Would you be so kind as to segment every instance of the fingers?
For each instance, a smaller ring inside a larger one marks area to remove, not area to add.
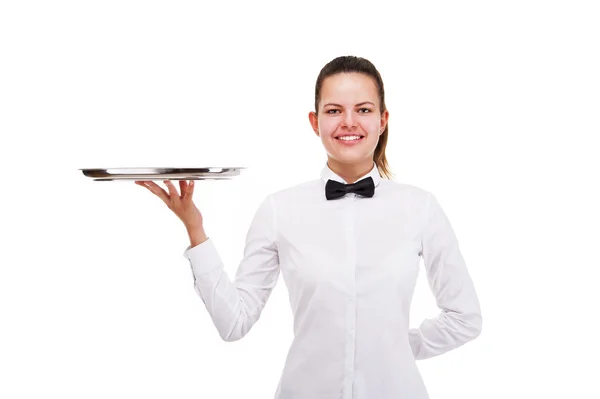
[[[194,187],[195,185],[193,180],[191,180],[188,187],[187,188],[184,197],[185,200],[191,200],[191,199],[193,196]]]
[[[135,181],[136,184],[145,187],[150,191],[161,198],[169,207],[178,207],[181,201],[181,200],[188,201],[193,197],[194,187],[194,181],[192,180],[188,183],[184,180],[180,180],[179,183],[181,195],[178,193],[176,188],[170,180],[164,180],[164,184],[166,185],[168,192],[163,189],[155,183],[151,181]]]
[[[170,180],[165,180],[164,183],[167,187],[170,195],[171,205],[172,203],[173,207],[178,207],[180,202],[180,197],[178,191]]]
[[[185,201],[190,200],[193,194],[194,182],[193,180],[190,180],[189,184],[188,182],[184,180],[179,180],[180,192],[181,193],[180,198]]]
[[[169,207],[170,205],[170,200],[169,196],[166,191],[159,186],[155,183],[151,181],[136,181],[135,183],[146,188],[153,193],[163,200]]]

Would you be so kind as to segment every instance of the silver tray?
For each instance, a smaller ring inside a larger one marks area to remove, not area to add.
[[[130,167],[128,168],[107,168],[85,169],[79,169],[85,176],[97,181],[130,180],[148,181],[157,180],[227,180],[239,175],[245,167],[211,167],[189,168],[145,167]]]

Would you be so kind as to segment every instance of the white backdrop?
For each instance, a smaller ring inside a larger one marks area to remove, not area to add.
[[[189,241],[182,224],[157,197],[131,182],[95,182],[81,175],[79,168],[133,166],[248,166],[235,180],[198,183],[194,198],[205,217],[205,225],[232,277],[242,256],[245,234],[258,204],[268,193],[319,176],[326,154],[308,122],[318,70],[333,57],[351,54],[369,58],[383,75],[390,118],[388,157],[397,181],[416,185],[434,193],[450,218],[480,297],[484,320],[482,336],[457,350],[418,363],[432,398],[467,398],[600,397],[597,384],[599,345],[597,280],[599,276],[598,146],[600,101],[599,14],[594,1],[397,2],[277,2],[93,1],[4,1],[0,7],[0,115],[2,183],[0,274],[0,398],[272,398],[292,336],[292,321],[285,286],[281,278],[258,323],[241,342],[222,343],[193,285],[192,271],[182,254]],[[438,313],[422,270],[413,302],[411,327]]]

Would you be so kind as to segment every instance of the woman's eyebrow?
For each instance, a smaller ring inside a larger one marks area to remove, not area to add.
[[[361,106],[366,104],[370,104],[374,106],[375,105],[374,103],[369,101],[365,101],[357,104],[354,106]],[[334,103],[328,103],[324,105],[324,107],[329,106],[335,106],[342,107],[341,105]]]

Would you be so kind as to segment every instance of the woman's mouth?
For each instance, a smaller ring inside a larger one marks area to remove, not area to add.
[[[335,138],[336,140],[341,142],[341,144],[348,145],[353,145],[357,143],[361,142],[364,137],[363,135],[342,135],[344,136],[339,136]]]

